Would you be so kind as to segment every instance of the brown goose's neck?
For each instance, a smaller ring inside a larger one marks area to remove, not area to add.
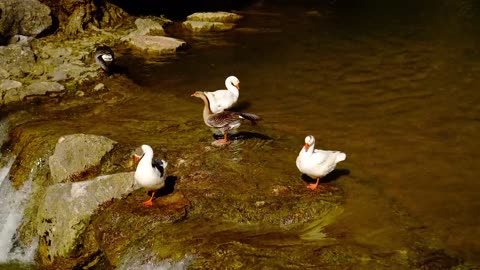
[[[204,101],[204,105],[203,114],[204,121],[208,126],[209,124],[207,122],[208,117],[213,114],[210,109],[210,104],[208,99],[202,92],[202,94],[197,97],[199,97]]]

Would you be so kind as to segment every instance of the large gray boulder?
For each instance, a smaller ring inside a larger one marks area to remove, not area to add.
[[[100,166],[102,158],[112,150],[116,142],[106,137],[93,135],[81,134],[74,134],[72,135],[64,136],[60,138],[56,146],[53,154],[49,159],[50,170],[53,181],[57,183],[67,181],[86,174],[90,171]]]
[[[36,0],[2,0],[0,3],[0,35],[6,37],[17,35],[36,36],[52,25],[52,19],[50,15],[51,11],[49,7]]]
[[[43,201],[39,207],[37,217],[37,232],[41,239],[41,248],[48,253],[48,257],[53,261],[55,257],[59,256],[63,257],[69,255],[77,246],[82,244],[78,240],[90,222],[91,217],[100,205],[114,198],[119,198],[133,191],[133,176],[134,172],[129,172],[111,175],[100,176],[91,180],[78,182],[62,183],[56,184],[48,187]]]

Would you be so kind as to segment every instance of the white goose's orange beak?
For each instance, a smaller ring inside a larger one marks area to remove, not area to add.
[[[240,90],[240,82],[236,84],[235,87],[239,90]]]
[[[304,143],[306,144],[304,145],[305,151],[309,151],[308,150],[310,146],[308,143]]]
[[[134,157],[134,162],[137,163],[140,161],[141,158],[142,157],[135,154]]]

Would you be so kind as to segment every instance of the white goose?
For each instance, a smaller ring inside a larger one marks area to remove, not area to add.
[[[225,83],[227,90],[218,90],[211,92],[204,92],[208,99],[210,104],[210,110],[214,113],[218,113],[223,111],[229,108],[237,101],[239,96],[240,82],[238,78],[234,76],[230,76],[226,78]]]
[[[320,178],[325,176],[329,173],[335,169],[337,163],[342,161],[346,159],[346,154],[342,152],[338,151],[334,151],[322,150],[314,149],[315,145],[315,140],[313,136],[310,135],[305,138],[305,144],[298,156],[296,160],[296,165],[299,171],[313,178],[316,178],[316,184],[309,184],[307,187],[312,190],[315,190],[318,186]]]
[[[137,148],[134,155],[135,161],[139,161],[134,176],[135,182],[147,190],[152,192],[151,198],[143,203],[145,206],[149,206],[153,205],[153,199],[156,191],[164,186],[165,183],[167,162],[163,160],[153,160],[153,149],[148,145],[142,145],[141,147]]]

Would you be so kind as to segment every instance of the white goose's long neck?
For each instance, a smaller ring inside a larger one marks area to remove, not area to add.
[[[315,143],[313,142],[314,143],[310,144],[306,152],[305,149],[305,145],[304,148],[302,149],[302,153],[307,156],[311,156],[313,153],[315,147]]]
[[[225,82],[225,85],[228,91],[232,92],[234,95],[238,97],[239,93],[239,91],[237,87],[233,85],[232,81],[231,79],[227,79]]]
[[[143,156],[139,162],[139,166],[141,166],[141,168],[146,168],[151,167],[153,156],[153,152],[151,151],[145,151],[144,155]]]

